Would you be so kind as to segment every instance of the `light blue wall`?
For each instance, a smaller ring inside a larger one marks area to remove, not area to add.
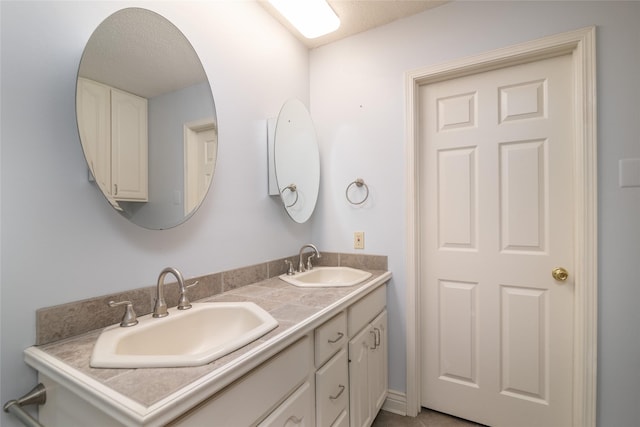
[[[131,217],[133,222],[154,229],[167,228],[174,225],[184,217],[184,204],[185,200],[184,187],[184,126],[197,120],[215,118],[215,108],[212,102],[208,81],[148,99],[149,171],[149,197],[146,203],[131,203],[135,212]],[[176,192],[182,197],[175,197]]]
[[[622,427],[640,426],[640,311],[637,307],[640,299],[640,188],[619,188],[618,183],[618,160],[624,158],[640,158],[640,83],[640,2],[553,2],[472,2],[465,1],[449,3],[426,12],[312,51],[311,58],[311,107],[321,143],[322,174],[321,193],[313,234],[319,245],[337,251],[351,250],[353,231],[364,231],[367,252],[388,254],[393,278],[389,292],[390,388],[405,391],[406,223],[406,155],[404,76],[407,71],[591,25],[597,25],[599,239],[599,320],[598,425]],[[357,177],[363,177],[372,191],[369,207],[355,208],[348,205],[344,196],[345,187]]]
[[[404,75],[405,71],[589,25],[598,25],[599,250],[599,426],[640,426],[640,310],[635,308],[640,296],[640,188],[618,188],[618,160],[640,156],[640,85],[636,82],[640,72],[640,2],[455,2],[312,51],[310,64],[308,53],[259,7],[250,2],[32,2],[1,2],[1,25],[1,253],[1,404],[23,393],[36,383],[34,373],[23,364],[21,350],[34,343],[34,309],[151,284],[162,267],[172,264],[190,276],[242,266],[294,253],[302,242],[315,241],[322,250],[352,252],[353,231],[365,231],[366,253],[387,254],[394,277],[389,293],[390,323],[390,387],[400,391],[405,389],[405,170]],[[191,221],[171,231],[147,231],[120,219],[88,182],[75,124],[75,76],[82,50],[93,29],[114,10],[133,5],[149,8],[165,16],[181,29],[199,53],[214,93],[220,127],[219,159],[210,196]],[[309,102],[321,143],[322,180],[320,202],[311,224],[297,225],[288,219],[277,202],[266,195],[266,155],[263,119],[276,116],[283,101],[293,96]],[[371,185],[371,204],[358,208],[348,205],[343,195],[347,184],[360,175]],[[1,425],[18,425],[2,413]],[[257,39],[248,28],[261,29]]]
[[[309,105],[308,51],[254,2],[188,2],[2,1],[1,6],[1,207],[1,403],[18,397],[36,384],[35,373],[23,363],[22,350],[35,342],[35,309],[154,284],[162,267],[177,266],[188,277],[249,265],[296,253],[300,246],[310,240],[312,224],[298,225],[290,220],[277,200],[267,196],[266,118],[275,117],[285,100],[296,97]],[[87,171],[78,137],[75,115],[75,84],[77,69],[85,43],[97,25],[115,10],[133,5],[154,10],[173,22],[188,38],[199,55],[211,85],[216,104],[219,129],[218,162],[210,195],[197,213],[186,224],[167,231],[150,231],[131,224],[114,212],[87,179]],[[13,418],[1,411],[0,425],[17,425]],[[260,28],[260,37],[254,37],[251,28]]]

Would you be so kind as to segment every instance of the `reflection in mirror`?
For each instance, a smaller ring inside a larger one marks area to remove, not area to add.
[[[92,178],[112,206],[133,223],[149,229],[166,229],[179,225],[193,215],[206,196],[213,176],[217,150],[217,122],[214,101],[204,69],[193,47],[179,29],[157,13],[142,8],[126,8],[106,18],[94,32],[87,43],[79,66],[76,99],[78,127],[83,149]]]
[[[295,222],[304,223],[309,219],[316,205],[319,190],[320,172],[319,151],[315,129],[310,114],[302,102],[298,100],[289,100],[283,106],[277,118],[274,139],[274,157],[275,175],[280,196],[288,214]]]

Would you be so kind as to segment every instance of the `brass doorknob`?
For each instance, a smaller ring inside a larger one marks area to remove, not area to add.
[[[552,270],[552,276],[555,280],[563,282],[567,280],[569,274],[567,270],[561,267],[557,267]]]

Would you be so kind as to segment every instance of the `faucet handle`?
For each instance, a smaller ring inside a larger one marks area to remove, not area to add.
[[[121,327],[129,327],[138,324],[137,316],[133,308],[131,301],[120,301],[122,302],[109,301],[108,304],[111,307],[115,307],[123,305],[126,305],[125,313],[120,324]]]
[[[313,269],[313,266],[311,261],[315,256],[315,252],[308,257],[306,265],[306,270],[308,271]]]
[[[293,266],[293,262],[292,262],[289,260],[284,260],[286,267],[287,265],[287,270],[286,274],[289,275],[294,275],[295,273],[294,267]]]
[[[189,309],[193,306],[192,305],[189,301],[186,294],[186,290],[198,284],[199,280],[194,282],[185,286],[184,292],[181,292],[177,308],[179,310],[185,310]]]

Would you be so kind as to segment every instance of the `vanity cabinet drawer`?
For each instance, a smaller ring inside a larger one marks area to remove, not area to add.
[[[311,338],[307,335],[223,390],[217,393],[170,424],[172,426],[192,426],[196,427],[211,426],[245,426],[254,425],[267,414],[272,411],[292,393],[299,385],[304,383],[313,368],[312,364],[313,358]]]
[[[386,285],[383,285],[363,298],[348,309],[348,333],[349,337],[353,337],[386,307]]]
[[[345,312],[342,312],[326,322],[315,330],[315,366],[320,367],[347,342],[347,324]]]
[[[339,416],[337,420],[333,423],[331,427],[349,427],[349,415],[348,411],[344,410]]]
[[[348,365],[347,352],[342,348],[332,359],[316,372],[316,418],[318,427],[330,427],[335,422],[342,412],[348,410],[349,398]]]
[[[301,386],[282,404],[261,423],[257,427],[311,427],[315,425],[314,418],[315,414],[314,397],[314,392],[312,384],[306,382]]]

